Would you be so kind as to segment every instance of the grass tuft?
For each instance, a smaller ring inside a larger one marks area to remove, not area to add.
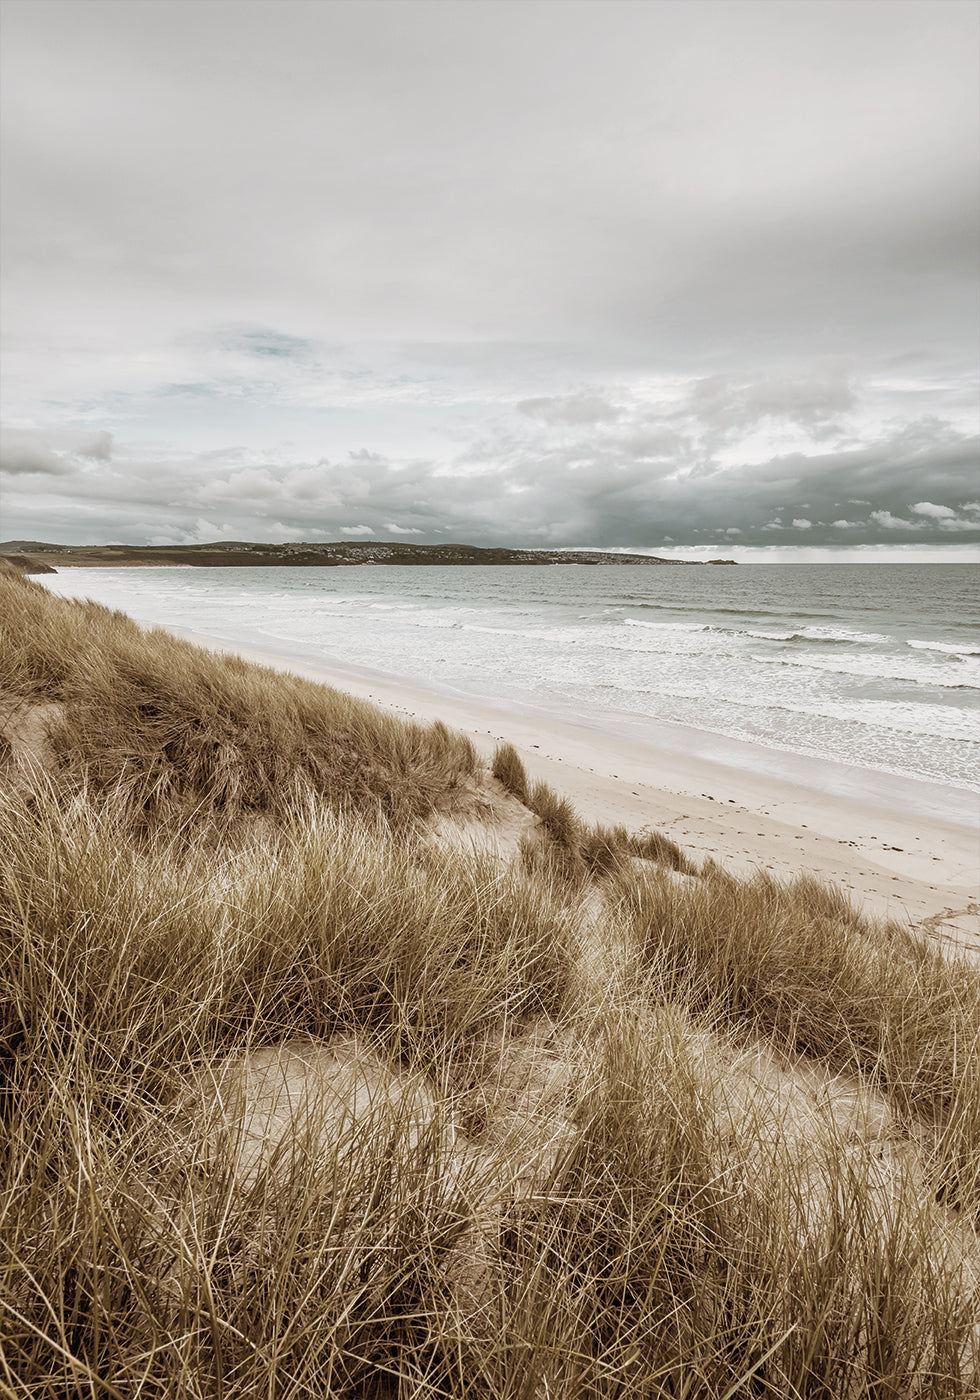
[[[493,776],[519,801],[526,805],[528,801],[529,785],[523,762],[512,744],[505,742],[498,745],[495,752],[492,765]]]

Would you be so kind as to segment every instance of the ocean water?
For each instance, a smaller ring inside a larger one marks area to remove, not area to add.
[[[64,570],[43,582],[55,592],[92,598],[146,622],[183,628],[234,644],[385,674],[436,690],[549,712],[559,719],[614,728],[659,742],[669,726],[686,726],[715,737],[980,792],[980,600],[977,572],[969,565],[868,564],[712,567],[463,567],[361,566],[354,568]]]

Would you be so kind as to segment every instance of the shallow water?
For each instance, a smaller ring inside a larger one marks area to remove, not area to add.
[[[560,718],[596,723],[677,724],[794,753],[980,792],[980,600],[973,566],[870,564],[712,567],[541,567],[362,566],[354,568],[65,570],[43,581],[57,593],[91,597],[140,619],[327,663],[358,666],[474,697],[545,708]]]

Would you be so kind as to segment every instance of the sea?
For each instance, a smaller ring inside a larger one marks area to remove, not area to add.
[[[59,595],[89,597],[144,622],[178,628],[240,647],[398,680],[456,697],[469,697],[676,748],[692,747],[736,764],[762,752],[931,783],[966,794],[980,792],[980,593],[977,570],[970,564],[562,566],[367,566],[323,568],[192,568],[65,569],[41,581]]]

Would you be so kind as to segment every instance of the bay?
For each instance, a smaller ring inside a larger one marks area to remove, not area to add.
[[[728,567],[560,566],[546,567],[365,566],[346,568],[188,568],[66,569],[43,581],[53,592],[96,599],[144,622],[183,628],[230,644],[375,672],[451,693],[545,711],[560,719],[645,733],[644,726],[688,726],[713,736],[980,792],[980,605],[976,571],[971,565],[823,565]]]

